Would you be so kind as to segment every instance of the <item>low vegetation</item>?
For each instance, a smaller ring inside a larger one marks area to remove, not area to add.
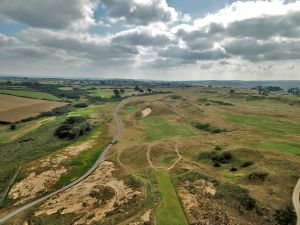
[[[191,124],[194,126],[192,127],[198,128],[196,129],[202,130],[215,134],[225,132],[227,132],[227,130],[222,128],[218,128],[211,125],[212,124],[206,123],[195,122]]]

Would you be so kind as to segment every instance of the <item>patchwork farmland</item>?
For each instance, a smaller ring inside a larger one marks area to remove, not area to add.
[[[55,108],[64,106],[66,103],[50,101],[26,98],[14,96],[0,94],[0,106],[1,104],[0,113],[0,121],[3,122],[13,123],[30,117],[34,117],[39,115],[40,113],[49,111]]]

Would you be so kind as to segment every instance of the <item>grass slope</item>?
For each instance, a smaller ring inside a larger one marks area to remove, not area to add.
[[[267,150],[277,151],[287,153],[294,154],[300,156],[300,144],[290,143],[286,143],[280,142],[282,143],[272,142],[251,142],[249,145],[254,148],[258,149]]]
[[[147,117],[142,120],[142,124],[143,124],[147,133],[147,135],[146,140],[151,141],[153,141],[161,139],[175,136],[179,135],[185,137],[186,137],[190,136],[194,134],[188,127],[183,124],[177,124],[173,122],[168,122],[167,118],[161,117]]]
[[[161,201],[155,212],[156,217],[157,225],[187,225],[188,223],[182,208],[176,192],[171,180],[170,176],[168,172],[163,170],[157,170],[155,173],[156,178],[158,183],[158,187],[161,195]]]

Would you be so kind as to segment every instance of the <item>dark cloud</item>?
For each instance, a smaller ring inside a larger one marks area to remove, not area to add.
[[[39,0],[0,0],[0,15],[15,21],[26,24],[33,27],[38,27],[60,29],[67,28],[77,23],[78,23],[78,26],[84,26],[92,22],[91,14],[89,13],[89,9],[91,9],[95,3],[96,0],[53,0],[49,1]]]

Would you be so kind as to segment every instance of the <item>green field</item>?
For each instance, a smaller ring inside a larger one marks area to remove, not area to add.
[[[91,96],[98,96],[102,98],[109,98],[113,96],[113,94],[112,90],[106,89],[97,89],[95,90],[90,90],[89,92]]]
[[[155,212],[156,219],[157,225],[183,225],[188,224],[188,222],[182,208],[181,204],[179,200],[175,189],[172,183],[171,178],[168,172],[163,170],[157,170],[155,173],[158,184],[158,186],[161,196],[161,201]]]
[[[138,111],[138,107],[134,105],[131,105],[126,107],[126,111],[129,113],[133,113]]]
[[[191,128],[186,125],[182,124],[177,124],[171,121],[168,121],[168,119],[164,117],[147,117],[143,119],[142,118],[142,123],[144,126],[147,133],[147,135],[146,139],[149,141],[153,141],[161,139],[170,137],[177,136],[177,135],[185,137],[193,135],[194,133]]]
[[[0,89],[0,94],[5,94],[17,96],[24,97],[39,99],[50,100],[55,101],[59,100],[59,98],[51,94],[46,93],[37,91],[27,90],[16,90]]]
[[[276,151],[293,154],[298,155],[300,156],[300,144],[291,143],[287,143],[281,142],[282,143],[274,142],[253,142],[249,143],[249,146],[254,148],[256,149],[269,150]]]
[[[251,115],[232,113],[227,112],[223,112],[222,114],[225,119],[235,124],[244,125],[248,125],[257,128],[259,131],[266,132],[281,134],[293,135],[298,134],[300,133],[300,123],[296,123],[277,121],[271,119],[266,117]]]

